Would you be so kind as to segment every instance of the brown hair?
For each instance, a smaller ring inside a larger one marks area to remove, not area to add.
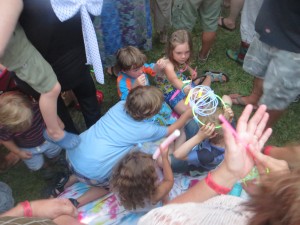
[[[131,46],[126,46],[128,47],[121,48],[117,53],[116,60],[117,58],[117,67],[119,70],[123,70],[125,71],[141,67],[142,66],[143,66],[146,61],[146,57],[140,50],[135,47]]]
[[[140,86],[133,88],[129,93],[126,100],[125,107],[126,112],[134,119],[140,121],[147,118],[150,118],[159,112],[162,106],[164,99],[162,92],[157,88],[153,86]]]
[[[128,210],[135,209],[139,207],[144,207],[146,201],[150,201],[156,190],[158,177],[155,168],[155,163],[151,155],[146,154],[142,152],[131,152],[123,157],[119,163],[114,167],[110,182],[111,190],[117,194],[119,198],[122,205]]]
[[[166,49],[166,55],[167,57],[172,63],[175,67],[179,67],[178,63],[174,60],[173,56],[173,52],[177,45],[181,44],[188,43],[188,44],[190,51],[190,57],[187,62],[187,64],[192,57],[193,49],[193,45],[191,35],[187,30],[180,29],[182,30],[178,30],[172,33],[167,44]]]
[[[262,180],[260,184],[257,186],[257,190],[251,195],[251,199],[246,205],[250,211],[254,212],[254,217],[250,220],[249,225],[294,225],[300,225],[300,170],[299,168],[290,173],[288,172],[284,172],[272,174],[272,170],[269,175],[265,175]]]
[[[32,111],[32,106],[30,101],[28,97],[24,95],[19,92],[7,92],[0,95],[0,126],[2,126],[6,129],[11,132],[21,132],[26,130],[29,129],[32,123],[33,114]]]

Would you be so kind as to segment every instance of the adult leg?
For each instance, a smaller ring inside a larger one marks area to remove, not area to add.
[[[207,59],[207,58],[209,54],[210,50],[214,43],[216,38],[216,32],[203,32],[202,35],[202,40],[201,38],[202,45],[201,50],[199,52],[199,59]]]
[[[87,128],[88,128],[97,122],[101,116],[101,108],[97,100],[96,95],[96,90],[94,82],[91,76],[90,75],[88,69],[87,71],[86,69],[85,74],[82,75],[80,84],[78,84],[74,89],[73,87],[73,91],[81,107],[81,108]]]
[[[221,17],[219,18],[218,23],[219,26],[227,28],[231,30],[232,30],[236,28],[236,21],[243,7],[244,3],[245,0],[231,0],[230,5],[230,12],[229,16],[225,18]]]

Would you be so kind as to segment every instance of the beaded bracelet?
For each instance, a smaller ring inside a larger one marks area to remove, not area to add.
[[[31,206],[29,201],[27,199],[26,201],[19,203],[22,205],[24,213],[23,211],[24,218],[25,217],[32,217],[33,215]]]
[[[232,190],[229,188],[221,186],[216,183],[215,182],[212,178],[210,171],[207,175],[207,177],[205,179],[206,184],[213,190],[218,194],[227,194]]]

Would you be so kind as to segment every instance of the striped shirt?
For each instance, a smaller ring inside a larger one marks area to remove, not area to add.
[[[0,140],[4,141],[8,141],[12,140],[19,147],[24,148],[28,148],[35,147],[39,146],[45,142],[45,140],[43,136],[43,131],[45,128],[45,124],[42,117],[41,113],[39,109],[38,103],[32,103],[33,118],[31,127],[27,130],[23,132],[21,132],[13,133],[8,131],[3,127],[0,126]]]

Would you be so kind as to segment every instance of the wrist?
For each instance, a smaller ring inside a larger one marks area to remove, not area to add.
[[[230,172],[227,170],[225,166],[220,165],[219,167],[212,171],[211,172],[211,177],[214,182],[218,185],[225,188],[226,190],[226,188],[230,190],[231,190],[233,186],[239,179]]]
[[[23,211],[23,216],[26,217],[32,217],[33,215],[33,213],[31,205],[29,201],[27,200],[25,201],[20,203],[21,207],[22,205]]]

